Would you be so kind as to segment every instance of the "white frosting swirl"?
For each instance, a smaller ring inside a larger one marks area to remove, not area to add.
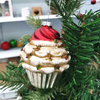
[[[24,68],[29,70],[33,72],[37,72],[44,73],[48,74],[56,71],[58,72],[62,72],[70,67],[69,66],[68,64],[67,64],[60,67],[59,70],[54,68],[55,67],[51,67],[41,68],[40,70],[36,70],[38,69],[34,66],[28,65],[30,64],[23,63],[22,65]]]
[[[66,60],[65,57],[69,52],[70,51],[66,51],[63,47],[57,47],[62,45],[62,41],[60,40],[56,43],[53,42],[55,41],[35,41],[31,40],[30,43],[26,44],[24,48],[23,47],[23,51],[21,51],[21,59],[25,62],[21,65],[26,69],[27,69],[31,71],[42,73],[47,73],[45,74],[51,73],[57,71],[57,72],[61,72],[67,69],[68,67],[69,69],[69,64],[66,64],[70,61],[71,57],[72,56],[68,56],[68,57]],[[42,68],[38,70],[37,67],[39,64]],[[57,68],[55,69],[56,64],[58,66],[59,66],[58,70]],[[41,47],[38,46],[42,45],[41,46]],[[30,55],[32,56],[29,56]]]
[[[39,41],[35,40],[31,40],[30,43],[35,45],[40,46],[40,45],[43,46],[61,46],[62,45],[62,41],[60,40],[57,41],[57,43],[54,43],[54,41],[45,41],[39,40],[41,41],[37,40]]]
[[[68,63],[69,59],[70,61],[70,55],[69,58],[67,60],[64,58],[62,58],[58,57],[60,58],[56,57],[52,57],[52,61],[48,61],[50,60],[46,58],[48,57],[42,58],[34,56],[33,55],[30,59],[30,63],[33,65],[37,66],[38,65],[50,64],[57,65],[55,64],[59,65],[57,64],[63,64]]]

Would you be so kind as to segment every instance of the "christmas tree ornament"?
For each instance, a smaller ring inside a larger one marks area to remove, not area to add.
[[[80,18],[82,18],[82,14],[80,12]]]
[[[56,9],[51,6],[50,8],[51,10],[51,14],[57,14],[57,13]]]
[[[77,16],[77,19],[82,18],[82,14],[80,12]]]
[[[23,43],[24,47],[28,42],[29,41],[24,41]]]
[[[42,27],[36,30],[32,36],[30,43],[29,41],[25,46],[21,52],[21,59],[23,59],[24,63],[22,64],[23,68],[25,68],[26,71],[30,81],[32,85],[38,88],[46,89],[51,88],[53,88],[54,84],[59,80],[57,78],[60,74],[61,76],[61,73],[69,68],[69,66],[68,62],[69,62],[71,58],[69,54],[67,59],[64,58],[69,52],[64,49],[62,45],[63,44],[61,38],[60,39],[60,34],[55,30],[52,28],[52,24],[51,22],[43,21],[42,23]],[[28,55],[31,54],[31,56]]]
[[[13,49],[14,46],[15,48],[16,46],[17,41],[13,39],[9,41],[10,45]]]
[[[18,46],[16,47],[20,47],[19,48],[23,46],[23,44],[19,41],[17,41],[16,45]]]
[[[26,70],[21,66],[18,67],[13,65],[7,66],[8,69],[6,73],[0,73],[0,85],[3,89],[8,88],[12,88],[10,89],[14,90],[18,89],[18,93],[24,98],[21,99],[26,100],[67,100],[99,100],[100,98],[100,84],[99,86],[100,80],[100,65],[100,35],[100,31],[99,33],[100,27],[100,18],[97,18],[97,14],[100,13],[100,10],[96,11],[96,13],[91,12],[91,11],[87,12],[87,16],[85,19],[85,24],[84,26],[80,26],[81,22],[83,22],[82,18],[77,25],[73,19],[67,18],[73,14],[69,12],[74,12],[75,4],[77,4],[77,0],[67,0],[52,0],[52,3],[56,6],[54,6],[59,13],[60,17],[61,15],[62,24],[64,24],[63,30],[65,34],[62,37],[63,42],[65,46],[67,46],[66,50],[69,50],[69,54],[70,54],[72,58],[70,62],[66,63],[66,64],[70,64],[70,68],[69,69],[64,71],[60,77],[57,77],[60,79],[54,86],[52,89],[43,89],[49,85],[49,88],[51,85],[53,80],[56,73],[56,72],[60,71],[62,65],[58,65],[62,60],[57,61],[56,57],[57,58],[61,57],[65,59],[64,62],[66,61],[65,57],[67,54],[66,55],[63,49],[64,54],[61,56],[62,52],[59,53],[58,49],[62,50],[63,47],[61,46],[55,50],[55,45],[59,45],[53,41],[52,41],[54,44],[48,46],[47,43],[50,43],[50,41],[44,43],[44,40],[40,40],[37,36],[37,40],[32,40],[27,44],[26,45],[21,52],[21,57],[25,58],[24,60],[23,58],[23,63]],[[54,62],[54,59],[56,59],[56,63],[53,67],[56,71],[53,75],[52,73],[47,75],[43,72],[45,68],[46,67],[51,68],[49,64],[45,65],[45,57],[47,63],[48,59],[48,54],[51,53],[53,60],[48,63]],[[43,44],[41,48],[39,49],[41,50],[36,51],[33,49],[37,47],[36,46],[40,45],[39,43]],[[32,57],[28,60],[27,61],[26,55],[28,54],[32,54]],[[53,36],[48,36],[44,34],[42,35],[50,39]],[[38,89],[35,87],[42,87],[42,89]],[[53,50],[49,52],[50,48],[51,50],[53,47]],[[35,59],[34,63],[31,59]],[[66,3],[66,6],[64,6],[64,3]],[[38,31],[37,33],[43,33]],[[13,68],[15,70],[13,70],[9,68]],[[26,72],[30,74],[26,75]],[[34,73],[30,73],[33,72],[34,70]],[[25,64],[26,61],[26,66]],[[39,78],[42,77],[41,79]]]
[[[96,4],[96,0],[91,0],[91,4],[94,4],[92,5]]]
[[[1,49],[6,50],[10,49],[10,45],[9,42],[5,41],[1,43]]]

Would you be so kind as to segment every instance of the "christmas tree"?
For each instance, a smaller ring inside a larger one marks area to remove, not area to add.
[[[17,66],[11,63],[8,63],[7,68],[7,72],[4,72],[0,73],[0,83],[0,87],[1,85],[3,90],[4,89],[10,88],[13,90],[17,89],[18,90],[18,94],[22,96],[22,100],[99,100],[100,98],[100,65],[99,67],[100,61],[100,55],[99,57],[100,49],[100,23],[100,11],[92,12],[92,10],[91,10],[80,17],[79,15],[75,15],[74,12],[78,6],[79,1],[81,5],[82,0],[51,0],[51,6],[55,9],[56,9],[57,14],[61,16],[62,26],[63,33],[62,38],[65,49],[69,51],[69,55],[71,55],[70,68],[63,72],[61,76],[60,81],[53,88],[49,89],[39,89],[31,85],[28,78],[25,70],[22,66],[23,61],[20,61],[20,64]],[[79,20],[79,23],[77,24],[69,17],[74,14]],[[49,0],[46,0],[47,4]]]

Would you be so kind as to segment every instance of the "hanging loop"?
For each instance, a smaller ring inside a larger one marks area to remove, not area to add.
[[[48,22],[50,14],[50,10],[51,0],[49,0],[49,4],[48,11],[48,15],[47,22]]]

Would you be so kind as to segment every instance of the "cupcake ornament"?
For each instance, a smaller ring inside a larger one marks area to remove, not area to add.
[[[45,89],[52,88],[56,82],[57,81],[59,80],[58,77],[63,71],[68,69],[69,67],[69,62],[72,56],[68,55],[69,51],[67,51],[63,48],[63,44],[59,34],[57,31],[52,28],[52,24],[51,22],[47,22],[43,21],[42,23],[42,27],[38,29],[34,32],[32,36],[31,41],[28,42],[28,44],[26,44],[21,52],[20,56],[23,61],[23,65],[22,63],[23,68],[25,68],[29,79],[32,85],[38,88]],[[67,55],[67,59],[66,57]]]

